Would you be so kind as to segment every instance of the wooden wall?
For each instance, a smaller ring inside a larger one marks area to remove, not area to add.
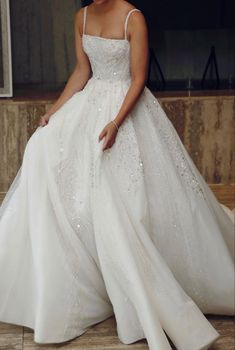
[[[159,98],[159,100],[176,129],[190,155],[208,183],[223,183],[225,184],[234,183],[234,156],[235,152],[234,141],[235,96],[212,96],[210,97],[187,97],[183,98],[177,97],[168,98],[164,97]],[[22,161],[24,149],[27,141],[37,127],[38,119],[50,106],[55,101],[51,99],[38,100],[30,98],[29,100],[23,101],[12,99],[6,99],[1,101],[0,106],[0,152],[1,156],[0,167],[0,192],[5,192],[9,187]]]
[[[212,183],[234,183],[235,141],[234,137],[235,107],[235,96],[218,96],[216,97],[191,97],[180,99],[175,99],[169,98],[161,100],[164,109],[169,117],[172,121],[190,155],[207,182]]]

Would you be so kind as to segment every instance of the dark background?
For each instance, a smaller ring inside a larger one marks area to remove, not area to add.
[[[235,28],[235,0],[166,0],[162,1],[150,0],[139,0],[133,1],[128,1],[138,8],[142,10],[146,17],[151,29],[158,30],[181,29],[200,29]],[[93,1],[82,1],[84,6],[91,3]]]
[[[175,90],[226,89],[235,89],[235,0],[166,0],[162,1],[150,0],[136,0],[131,2],[144,13],[149,29],[149,43],[157,63],[151,64],[150,81],[150,86],[157,90]],[[36,86],[41,85],[46,90],[62,89],[75,65],[74,38],[74,31],[73,22],[75,13],[81,6],[81,0],[11,0],[10,5],[13,64],[13,86]],[[219,76],[219,86],[217,83],[215,67],[212,63],[209,67],[206,77],[204,86],[201,85],[202,77],[213,45],[214,46]],[[165,80],[165,86],[160,73],[160,69]],[[83,6],[89,2],[83,1]]]
[[[4,87],[4,83],[3,68],[3,56],[2,41],[2,36],[0,36],[0,86],[1,88]],[[0,17],[0,28],[1,26],[1,15]]]
[[[149,30],[149,34],[150,46],[153,50],[159,65],[151,64],[151,78],[153,87],[157,89],[163,89],[162,79],[160,73],[160,69],[166,83],[164,88],[169,90],[176,89],[202,89],[202,79],[211,51],[213,45],[215,48],[215,60],[210,61],[211,63],[208,68],[203,87],[212,89],[217,88],[234,88],[235,84],[235,5],[235,0],[190,0],[192,1],[184,0],[175,1],[171,0],[159,1],[144,1],[138,0],[130,2],[142,11],[146,18]],[[216,74],[215,61],[216,59],[219,82]],[[83,6],[92,2],[90,1],[83,1]]]

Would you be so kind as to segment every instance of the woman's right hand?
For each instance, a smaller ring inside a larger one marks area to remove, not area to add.
[[[43,126],[42,127],[47,125],[49,121],[50,117],[50,115],[46,113],[44,115],[40,117],[39,126]]]

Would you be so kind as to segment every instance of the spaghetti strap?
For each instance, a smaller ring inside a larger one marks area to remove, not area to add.
[[[85,27],[86,23],[87,11],[87,6],[84,7],[83,23],[83,34],[85,34]]]
[[[127,27],[129,18],[132,12],[137,11],[141,12],[139,9],[135,8],[131,10],[130,10],[127,15],[126,18],[124,27],[125,33],[125,41],[127,38]]]

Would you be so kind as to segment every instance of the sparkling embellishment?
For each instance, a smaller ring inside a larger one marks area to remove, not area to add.
[[[144,91],[146,100],[145,104],[149,111],[150,115],[157,115],[158,128],[159,132],[170,152],[175,163],[175,166],[178,170],[181,177],[185,179],[187,186],[200,196],[205,200],[206,200],[203,189],[197,177],[197,175],[199,179],[202,176],[197,172],[197,168],[194,172],[194,165],[185,156],[185,152],[188,152],[184,148],[182,143],[177,132],[169,119],[166,115],[162,107],[158,103],[157,105],[156,99],[152,99],[154,97],[151,92],[147,90]],[[146,101],[151,99],[156,106],[154,107]]]
[[[134,129],[132,120],[127,118],[120,126],[119,131],[115,144],[109,150],[105,151],[104,156],[104,160],[109,163],[107,166],[115,177],[117,176],[118,180],[120,183],[120,190],[124,192],[130,193],[134,193],[143,185],[144,169],[143,162],[140,155],[139,150],[139,146],[137,142],[136,134]]]
[[[84,35],[82,42],[83,48],[85,52],[89,58],[94,79],[99,80],[104,80],[109,81],[113,84],[115,80],[130,80],[131,78],[129,63],[130,47],[128,40],[102,40],[94,36]],[[99,56],[99,59],[97,59],[97,51]]]
[[[93,81],[94,85],[88,83],[85,89],[89,88],[87,100],[94,112],[94,118],[97,110],[101,111],[102,101],[103,96],[112,96],[109,91],[117,91],[113,96],[119,95],[120,87],[123,92],[123,81],[127,81],[130,77],[129,64],[129,47],[127,42],[119,42],[85,37],[83,44],[90,59],[94,78],[99,81]],[[89,175],[86,184],[90,190],[93,185],[93,180],[95,171],[94,164],[95,143],[89,142],[91,145],[90,152],[87,152],[85,162],[79,167],[79,154],[66,152],[66,160],[63,154],[59,154],[60,160],[59,164],[61,175],[54,174],[58,178],[59,194],[69,222],[75,234],[82,240],[88,242],[92,232],[91,214],[86,203],[87,194],[81,187],[85,184],[81,173]],[[118,186],[118,190],[129,193],[125,198],[140,198],[135,194],[143,188],[143,179],[145,167],[141,158],[141,141],[137,139],[134,123],[130,115],[120,128],[116,141],[112,148],[104,152],[102,159],[105,170],[113,175]],[[180,142],[156,100],[147,96],[142,107],[147,106],[150,113],[146,113],[146,117],[156,121],[158,125],[154,131],[157,135],[155,142],[163,145],[166,151],[166,157],[171,155],[173,160],[170,180],[176,175],[178,188],[185,188],[185,193],[188,193],[188,188],[197,194],[203,195],[202,189],[194,171],[189,162],[185,157]],[[172,209],[169,222],[170,233],[168,243],[177,246],[177,239],[184,240],[185,244],[181,245],[185,248],[180,252],[172,252],[182,263],[184,274],[193,270],[194,276],[202,274],[202,270],[197,268],[197,260],[193,254],[193,241],[190,232],[192,224],[186,229],[186,225],[181,225],[179,212],[176,205],[172,204]],[[134,280],[132,274],[127,273],[127,266],[110,249],[109,239],[115,240],[115,248],[120,244],[120,235],[110,238],[101,234],[99,239],[103,239],[104,250],[108,256],[107,261],[118,278],[121,272],[126,281],[127,288]],[[136,235],[131,236],[131,232],[127,232],[130,240],[133,244],[133,251],[136,255],[136,261],[139,270],[151,281],[157,281],[155,269],[151,261],[143,248],[142,242],[136,239]],[[62,232],[61,237],[64,246],[68,245],[66,254],[69,259],[74,257],[73,273],[77,276],[78,258],[73,245],[64,238],[66,232]],[[90,123],[86,129],[87,122],[79,126],[80,130],[89,130],[89,138],[93,132],[92,125],[101,130],[103,116],[99,115],[95,120],[94,124]],[[197,300],[203,301],[197,282],[200,278],[196,278],[192,288],[192,295],[198,295]],[[156,152],[150,150],[144,159],[147,167],[156,157]],[[60,129],[61,133],[58,148],[59,150],[66,139],[65,130],[61,122]],[[164,166],[155,172],[160,184],[165,174]],[[169,293],[169,290],[165,291],[156,282],[156,293]],[[89,165],[89,173],[79,171],[85,163]],[[83,150],[82,143],[77,143],[77,150]],[[174,198],[174,188],[169,188],[173,195],[168,198]],[[156,225],[158,231],[161,235],[161,230]],[[129,300],[124,295],[124,301]],[[67,150],[67,143],[63,146]],[[118,85],[121,80],[122,85]]]

